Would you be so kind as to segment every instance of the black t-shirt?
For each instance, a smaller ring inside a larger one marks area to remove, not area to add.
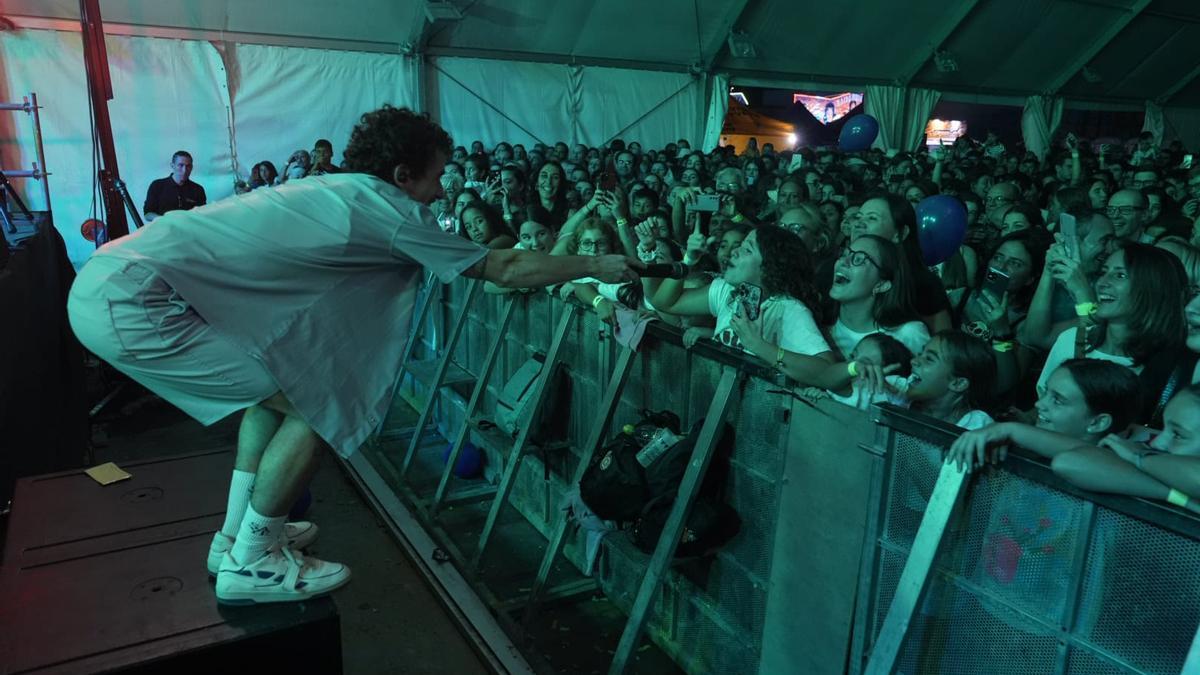
[[[181,185],[176,184],[172,177],[168,176],[154,181],[150,184],[143,209],[143,214],[156,213],[161,215],[174,210],[188,210],[206,204],[206,195],[204,189],[198,184],[189,179]]]

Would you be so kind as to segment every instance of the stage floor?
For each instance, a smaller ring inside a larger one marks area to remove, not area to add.
[[[343,474],[334,458],[326,454],[311,487],[314,500],[309,516],[322,527],[321,537],[311,550],[313,554],[350,564],[355,578],[335,595],[341,619],[345,675],[361,675],[399,672],[438,675],[449,673],[468,675],[487,671],[407,558]],[[129,400],[138,394],[131,392],[113,403],[113,413],[125,407],[130,414],[120,415],[105,425],[106,447],[96,448],[96,463],[115,462],[234,447],[239,419],[233,417],[206,429],[159,399]]]

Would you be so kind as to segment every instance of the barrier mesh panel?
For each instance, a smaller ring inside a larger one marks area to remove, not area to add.
[[[1081,616],[1076,628],[1084,638],[1146,672],[1180,672],[1200,617],[1200,547],[1196,542],[1146,523],[1106,510],[1097,518],[1081,605],[1096,609]]]
[[[896,663],[895,673],[988,673],[1021,675],[1043,673],[1179,673],[1200,620],[1200,542],[1098,506],[1091,510],[1083,500],[1003,470],[983,473],[969,485],[961,507],[945,534],[923,598],[917,606]],[[875,604],[866,648],[869,653],[891,604],[938,470],[939,446],[893,431],[895,442],[873,592]]]

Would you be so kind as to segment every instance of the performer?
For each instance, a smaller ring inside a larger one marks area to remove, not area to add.
[[[445,283],[461,275],[516,287],[540,286],[588,276],[611,282],[633,281],[638,263],[621,256],[555,257],[529,251],[489,250],[440,229],[428,207],[442,192],[439,176],[452,148],[450,136],[426,116],[389,106],[363,115],[345,152],[347,173],[314,177],[187,211],[170,211],[149,227],[101,247],[79,273],[67,303],[73,331],[89,350],[207,426],[237,411],[242,417],[226,522],[213,541],[208,560],[219,603],[239,604],[301,600],[334,590],[350,580],[347,566],[303,556],[297,551],[315,538],[316,525],[285,522],[285,515],[314,472],[322,439],[343,456],[351,455],[386,415],[417,292],[426,268]]]

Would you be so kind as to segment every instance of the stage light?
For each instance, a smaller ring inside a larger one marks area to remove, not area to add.
[[[787,136],[787,140],[790,146],[794,147],[799,139],[795,133],[788,133]]]
[[[731,55],[739,59],[755,58],[757,54],[756,50],[748,34],[742,31],[732,31],[728,38],[728,45]]]

